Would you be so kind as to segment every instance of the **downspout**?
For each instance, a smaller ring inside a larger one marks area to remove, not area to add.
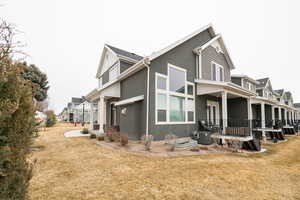
[[[149,127],[148,129],[149,125],[149,85],[150,79],[149,81],[150,77],[150,70],[149,65],[144,61],[146,60],[143,60],[143,64],[146,66],[147,70],[147,91],[146,98],[147,102],[146,107],[147,105],[146,112],[146,136],[150,135],[149,134],[149,129],[148,131]]]

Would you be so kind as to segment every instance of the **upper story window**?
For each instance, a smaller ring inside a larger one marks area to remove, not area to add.
[[[211,65],[211,73],[212,75],[211,80],[216,81],[224,81],[224,70],[223,66],[218,64],[214,62],[212,62]]]
[[[117,64],[116,64],[112,67],[109,69],[109,81],[115,80],[118,76],[120,73],[120,66],[118,62]]]
[[[169,67],[169,87],[170,91],[174,92],[183,93],[184,95],[185,91],[186,73],[184,70],[177,68],[173,67]]]
[[[98,81],[98,85],[99,89],[101,89],[103,85],[102,81],[102,77],[100,77]]]
[[[156,124],[167,124],[190,123],[195,123],[195,97],[194,84],[186,81],[186,70],[172,65],[168,65],[168,76],[162,74],[156,73],[156,107]]]

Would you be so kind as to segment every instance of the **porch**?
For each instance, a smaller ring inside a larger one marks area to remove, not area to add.
[[[202,115],[200,120],[202,124],[205,124],[205,126],[213,128],[214,130],[213,138],[217,138],[222,140],[223,142],[229,139],[233,139],[245,142],[253,140],[255,138],[252,133],[252,118],[251,101],[250,97],[254,95],[254,93],[250,91],[244,89],[234,84],[225,82],[217,83],[209,81],[199,81],[197,85],[197,94],[202,101],[206,102],[206,116]]]

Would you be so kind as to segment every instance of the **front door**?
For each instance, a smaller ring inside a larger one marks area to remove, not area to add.
[[[218,125],[220,124],[219,109],[219,102],[213,101],[207,101],[207,120],[209,124],[214,125]]]

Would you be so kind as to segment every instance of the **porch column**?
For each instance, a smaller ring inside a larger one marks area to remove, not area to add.
[[[281,111],[281,107],[278,107],[278,118],[281,122],[282,118]]]
[[[272,124],[274,127],[275,123],[275,109],[274,111],[275,107],[273,105],[271,106],[272,112]]]
[[[106,108],[105,104],[104,97],[100,97],[100,99],[98,103],[98,114],[99,118],[98,116],[99,120],[99,133],[104,133],[104,125],[105,121],[104,117],[105,113],[105,106]]]
[[[261,125],[262,127],[260,128],[265,128],[265,104],[263,101],[261,104]]]
[[[90,129],[93,130],[93,121],[94,123],[93,114],[93,102],[91,102],[90,105]]]
[[[247,107],[248,115],[249,127],[252,128],[252,123],[253,117],[251,103],[251,98],[247,98]]]
[[[287,111],[288,110],[284,109],[284,116],[285,126],[287,122]]]
[[[222,113],[223,129],[223,134],[225,134],[226,126],[227,128],[227,93],[228,92],[224,91],[222,93]]]

